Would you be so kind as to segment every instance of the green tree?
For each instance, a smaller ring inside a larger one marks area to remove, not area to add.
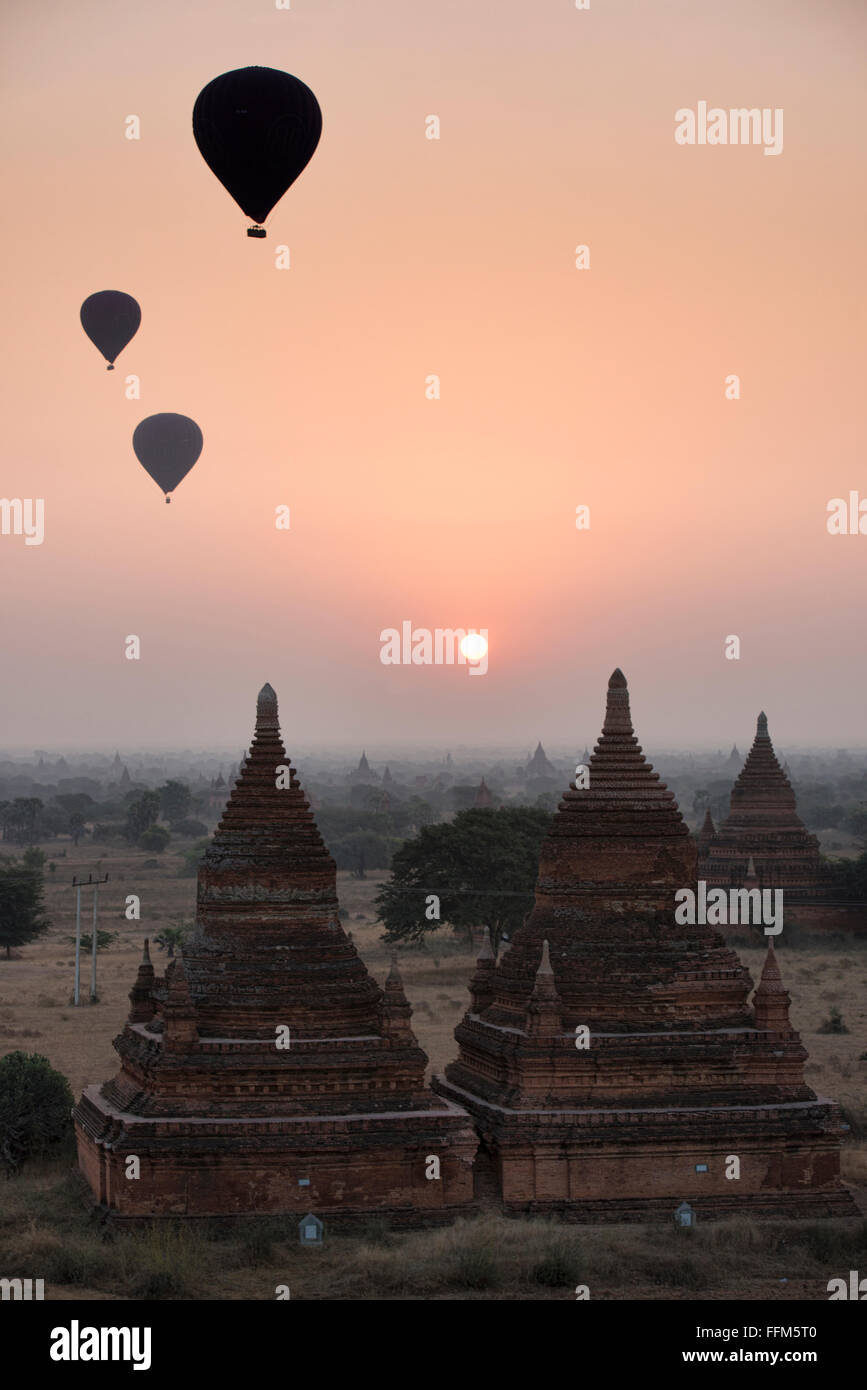
[[[210,843],[210,838],[202,838],[183,853],[183,863],[179,871],[179,876],[192,877],[196,876],[201,865],[204,861],[204,857]]]
[[[85,819],[84,814],[80,811],[73,811],[69,817],[69,831],[72,836],[74,844],[77,846],[82,835],[85,829]]]
[[[128,806],[125,834],[128,841],[134,843],[156,822],[160,811],[160,798],[158,792],[150,790],[142,793]]]
[[[174,958],[176,949],[182,946],[186,936],[195,923],[183,921],[180,925],[165,927],[154,939],[158,947],[162,950],[166,950],[169,959]]]
[[[87,793],[65,793],[56,796],[55,801],[69,816],[76,811],[86,815],[96,806],[94,799]]]
[[[171,837],[167,828],[161,825],[154,824],[139,836],[137,843],[142,848],[157,853],[161,853],[166,849]]]
[[[171,824],[172,834],[183,837],[193,837],[197,839],[203,836],[207,836],[208,830],[207,824],[195,818],[188,818]]]
[[[407,808],[409,823],[414,829],[419,829],[436,821],[436,813],[427,801],[414,794],[407,803]]]
[[[840,902],[864,902],[867,898],[867,851],[855,859],[834,859],[826,861],[825,868],[831,890],[832,898]]]
[[[43,880],[39,870],[20,864],[13,858],[0,859],[0,947],[6,946],[6,959],[11,958],[11,949],[34,940],[50,926],[50,922],[44,917]]]
[[[97,952],[107,949],[118,937],[118,933],[105,931],[97,928]],[[82,953],[89,953],[92,949],[92,933],[82,933],[80,941]],[[66,938],[73,946],[77,938],[73,935]]]
[[[92,840],[97,843],[105,842],[126,835],[126,826],[119,823],[110,824],[108,823],[97,822],[93,827],[92,836]]]
[[[30,845],[38,838],[37,832],[43,807],[42,800],[34,797],[22,798],[18,797],[3,812],[5,836],[3,837],[18,843]]]
[[[449,806],[459,811],[466,810],[472,808],[478,791],[477,783],[472,785],[455,785],[449,788],[446,794],[446,799]]]
[[[74,1099],[65,1077],[53,1068],[44,1056],[17,1051],[0,1058],[0,1159],[8,1175],[14,1173],[28,1158],[40,1156],[72,1134],[70,1115]]]
[[[171,824],[183,820],[188,816],[192,803],[192,792],[188,786],[177,780],[168,780],[158,791],[160,807],[162,817]]]
[[[68,831],[68,816],[59,805],[53,803],[44,807],[40,814],[40,838],[51,838]]]
[[[847,829],[860,840],[862,844],[867,845],[867,809],[861,804],[849,813],[844,823]]]
[[[469,933],[474,926],[487,925],[495,947],[505,932],[511,934],[519,926],[533,906],[540,849],[553,817],[539,808],[521,806],[496,809],[474,808],[460,812],[451,823],[423,827],[417,837],[405,842],[393,855],[391,880],[375,899],[388,942],[421,939],[445,925]],[[431,894],[439,899],[439,919],[427,916]]]
[[[367,870],[388,869],[391,865],[393,850],[399,847],[401,841],[395,838],[390,838],[371,830],[358,830],[330,843],[329,849],[336,862],[337,868],[350,870],[355,878],[363,878]]]

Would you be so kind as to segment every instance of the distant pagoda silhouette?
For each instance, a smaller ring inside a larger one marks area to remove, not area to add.
[[[696,885],[696,847],[671,793],[647,763],[633,733],[626,680],[618,669],[610,677],[604,727],[589,764],[589,788],[566,790],[541,852],[534,908],[497,964],[487,942],[470,985],[471,1007],[455,1031],[460,1054],[432,1084],[438,1093],[467,1108],[482,1139],[475,1170],[480,1193],[494,1183],[506,1213],[554,1213],[577,1219],[636,1219],[655,1214],[670,1219],[678,1203],[686,1199],[702,1214],[813,1215],[854,1214],[852,1199],[839,1180],[840,1109],[818,1098],[804,1082],[805,1051],[788,1018],[788,1000],[771,945],[752,1007],[747,1004],[752,978],[720,934],[709,925],[675,925],[675,892]],[[725,1177],[730,1154],[739,1158],[739,1178]]]
[[[495,804],[495,799],[486,782],[483,776],[480,784],[476,790],[473,802],[473,807],[485,809],[493,808]]]
[[[548,759],[540,740],[532,757],[528,758],[526,770],[528,778],[542,778],[549,779],[557,777],[557,772]]]
[[[733,745],[732,749],[726,761],[726,770],[734,775],[741,769],[744,760],[737,747],[737,745]]]
[[[372,770],[370,766],[364,750],[357,766],[350,774],[350,781],[354,783],[363,785],[368,784],[372,785],[378,784],[380,780],[379,775]]]
[[[817,838],[809,833],[797,813],[795,793],[774,752],[764,711],[758,715],[755,739],[732,790],[729,815],[709,838],[703,826],[700,838],[698,876],[714,887],[740,887],[744,883],[750,857],[754,862],[759,887],[785,889],[784,908],[814,902],[828,892]]]
[[[199,872],[196,930],[162,978],[156,977],[146,949],[132,992],[130,1017],[115,1043],[122,1067],[112,1082],[87,1087],[74,1113],[81,1167],[99,1204],[114,1217],[224,1216],[278,1212],[356,1215],[374,1212],[413,1222],[445,1220],[472,1200],[472,1162],[477,1142],[465,1112],[429,1092],[423,1079],[427,1060],[411,1029],[411,1011],[395,964],[383,990],[371,978],[339,920],[335,865],[323,842],[293,768],[286,787],[276,787],[277,769],[290,766],[279,731],[276,694],[268,684],[259,692],[254,740]],[[130,1153],[140,1158],[141,1179],[127,1180],[124,1161]],[[425,1177],[429,1155],[440,1159],[439,1180]],[[289,1048],[277,1048],[280,1027],[289,1028]]]

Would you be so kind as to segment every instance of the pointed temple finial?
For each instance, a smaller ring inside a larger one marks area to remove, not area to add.
[[[476,961],[489,960],[494,960],[495,958],[492,947],[490,929],[486,925],[483,930],[482,939],[482,945]]]
[[[482,943],[476,963],[476,971],[469,984],[470,1000],[470,1013],[480,1014],[492,1004],[494,999],[495,956],[492,947],[489,928],[485,926],[483,933]]]
[[[755,1018],[757,1028],[782,1033],[791,1033],[789,1011],[790,996],[783,983],[772,936],[770,939],[759,985],[756,990],[753,999]]]
[[[175,957],[165,975],[166,995],[163,1010],[165,1025],[163,1036],[163,1046],[167,1052],[188,1052],[198,1047],[198,1030],[195,1010],[182,957]]]
[[[551,1038],[559,1036],[563,1030],[560,995],[557,990],[553,969],[551,963],[548,939],[543,941],[540,963],[536,972],[533,990],[527,1005],[527,1032],[529,1036]]]
[[[768,938],[768,947],[762,973],[762,978],[781,980],[781,974],[776,955],[773,935]]]
[[[155,973],[149,954],[149,941],[145,938],[142,960],[139,966],[134,984],[128,995],[131,1007],[127,1020],[131,1023],[148,1023],[152,1018],[155,1012],[152,992],[155,980]]]
[[[699,840],[703,842],[709,841],[713,839],[716,832],[709,806],[706,811],[703,823],[699,832]]]
[[[759,713],[757,720],[757,737],[768,737],[768,722],[766,714],[763,711]]]
[[[244,760],[206,855],[207,869],[204,876],[206,881],[212,869],[220,876],[221,872],[239,873],[241,864],[261,863],[265,858],[272,864],[292,863],[297,874],[302,862],[307,869],[316,861],[322,866],[333,864],[316,827],[309,805],[283,743],[279,727],[277,695],[267,683],[257,697],[255,730],[249,753]],[[200,875],[199,920],[206,933],[214,926],[222,911],[219,907],[209,908],[203,919],[202,878]],[[227,854],[232,868],[227,869]]]
[[[390,969],[385,982],[382,1009],[382,1020],[383,1034],[393,1046],[418,1045],[411,1026],[412,1009],[406,997],[402,980],[397,964],[397,953],[392,951]]]
[[[171,977],[170,989],[177,998],[185,998],[188,993],[188,984],[182,956],[178,955],[173,958],[170,971],[166,972],[167,977]]]
[[[621,670],[616,668],[609,679],[608,686],[606,712],[602,734],[619,734],[632,735],[633,731],[631,719],[627,681]]]
[[[272,731],[278,727],[278,703],[276,693],[270,684],[266,683],[260,690],[257,698],[256,721],[256,732],[267,730]]]

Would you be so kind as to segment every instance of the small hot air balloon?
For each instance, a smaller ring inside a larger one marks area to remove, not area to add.
[[[141,310],[136,300],[129,295],[119,291],[107,290],[92,294],[83,303],[80,310],[80,318],[84,331],[108,362],[107,370],[114,370],[114,361],[138,330],[141,320]]]
[[[196,463],[203,446],[202,432],[196,422],[185,416],[174,413],[161,413],[148,417],[140,422],[133,433],[133,447],[139,462],[166,494],[166,504],[171,500],[169,495]]]
[[[253,66],[227,72],[211,81],[199,94],[193,110],[193,134],[203,159],[248,217],[260,225],[310,161],[322,132],[321,110],[313,92],[298,78],[277,69]],[[248,237],[265,237],[265,229],[258,225],[248,228]]]

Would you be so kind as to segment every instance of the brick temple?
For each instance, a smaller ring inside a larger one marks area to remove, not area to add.
[[[752,859],[759,888],[783,888],[785,908],[814,904],[828,898],[829,890],[816,837],[810,834],[797,814],[795,794],[773,748],[764,711],[758,716],[755,740],[731,792],[730,813],[716,830],[708,811],[699,836],[698,876],[712,887],[743,887]]]
[[[115,1218],[283,1213],[354,1216],[371,1213],[418,1222],[447,1220],[472,1202],[476,1137],[465,1112],[425,1087],[426,1058],[411,1029],[411,1011],[394,965],[383,989],[371,978],[339,920],[335,868],[281,741],[275,692],[267,684],[259,694],[254,740],[199,873],[196,931],[162,977],[156,976],[146,951],[132,990],[129,1019],[114,1044],[122,1064],[114,1080],[86,1088],[74,1113],[80,1166],[100,1207]],[[125,1176],[130,1155],[140,1159],[140,1178]]]
[[[696,885],[697,851],[673,796],[646,761],[633,733],[626,680],[618,669],[610,678],[603,731],[590,761],[589,788],[565,792],[541,853],[534,907],[499,962],[484,948],[471,984],[471,1007],[455,1031],[460,1055],[433,1084],[437,1093],[468,1109],[482,1138],[476,1164],[477,1191],[494,1190],[506,1213],[551,1213],[580,1220],[669,1218],[685,1199],[702,1215],[742,1212],[765,1216],[853,1215],[853,1200],[839,1178],[840,1112],[834,1103],[817,1097],[804,1081],[805,1049],[789,1021],[788,1002],[772,943],[753,1000],[751,976],[714,927],[674,925],[675,891]]]

